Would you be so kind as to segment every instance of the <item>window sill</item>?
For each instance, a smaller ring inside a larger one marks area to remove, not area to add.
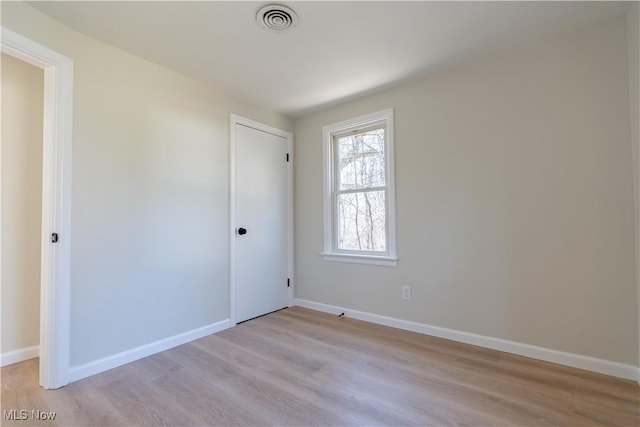
[[[338,262],[361,264],[374,265],[390,267],[396,267],[397,265],[398,258],[386,256],[364,255],[360,255],[337,253],[321,253],[325,261]]]

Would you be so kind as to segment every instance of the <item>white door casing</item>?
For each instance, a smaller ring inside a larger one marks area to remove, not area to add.
[[[5,53],[44,70],[43,159],[41,263],[41,306],[40,310],[39,381],[42,387],[48,389],[58,388],[69,383],[70,343],[70,268],[71,162],[73,79],[73,61],[4,27],[1,27],[1,51]],[[57,234],[57,242],[52,242],[53,233]]]
[[[290,306],[293,299],[292,254],[292,134],[233,114],[231,118],[230,163],[230,220],[230,274],[231,278],[230,297],[230,316],[232,325],[275,310]],[[247,231],[244,235],[237,231],[242,228]]]

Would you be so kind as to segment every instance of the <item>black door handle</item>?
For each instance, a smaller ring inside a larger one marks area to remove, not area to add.
[[[245,235],[247,232],[248,231],[244,228],[239,228],[237,231],[238,234],[241,235]]]

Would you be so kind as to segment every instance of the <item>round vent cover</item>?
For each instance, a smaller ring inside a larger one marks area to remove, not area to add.
[[[297,25],[298,19],[297,15],[291,8],[281,5],[272,4],[264,7],[259,10],[256,16],[257,24],[263,29],[274,32],[280,32]]]

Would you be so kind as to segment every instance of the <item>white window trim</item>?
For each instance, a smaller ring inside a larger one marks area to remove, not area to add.
[[[395,197],[394,146],[393,108],[388,109],[368,114],[323,127],[323,162],[324,184],[324,250],[321,254],[326,261],[331,261],[396,267],[398,260],[396,250],[396,220]],[[364,252],[344,252],[336,251],[335,247],[334,224],[336,220],[333,203],[334,161],[333,150],[333,136],[351,129],[357,126],[369,126],[377,122],[383,122],[386,128],[385,135],[385,159],[387,190],[387,228],[388,240],[387,244],[388,250],[385,255],[371,254]]]

